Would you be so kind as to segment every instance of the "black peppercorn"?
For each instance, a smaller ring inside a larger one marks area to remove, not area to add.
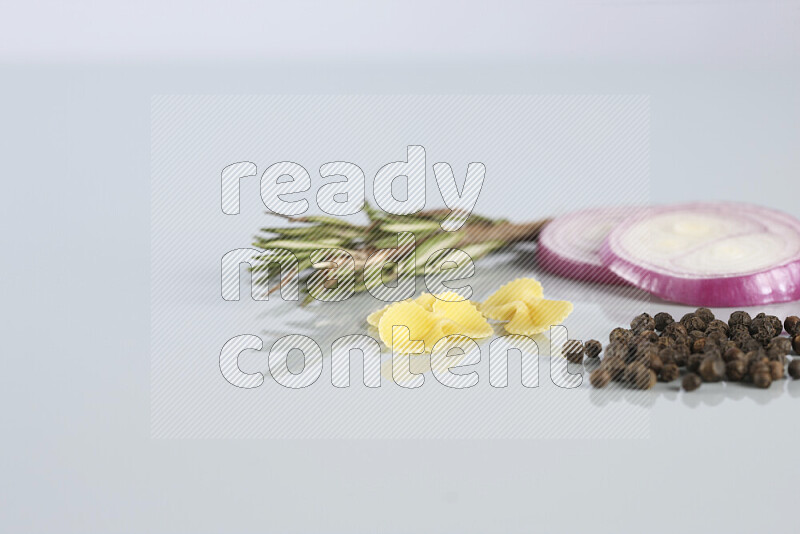
[[[777,316],[772,315],[768,315],[762,312],[755,317],[753,319],[750,326],[752,332],[754,322],[765,323],[771,326],[771,328],[775,331],[775,335],[779,335],[783,329],[783,324]]]
[[[649,330],[655,330],[655,323],[654,319],[650,315],[646,313],[642,313],[631,321],[630,326],[634,334],[638,334],[644,331]]]
[[[728,331],[728,334],[731,339],[741,338],[746,339],[751,337],[749,330],[749,326],[738,324],[737,325],[730,327]]]
[[[602,351],[602,345],[599,341],[595,340],[590,340],[585,343],[584,347],[587,358],[597,358]]]
[[[607,346],[605,350],[605,358],[618,358],[623,360],[627,357],[629,350],[626,344],[619,341],[614,341]]]
[[[742,343],[741,348],[744,352],[748,352],[755,351],[762,349],[762,345],[754,339],[750,338]]]
[[[682,381],[682,388],[688,392],[693,391],[697,389],[701,386],[702,382],[701,378],[697,374],[693,373],[688,373]]]
[[[674,323],[673,317],[669,313],[663,312],[659,312],[654,317],[654,322],[655,330],[662,332],[665,330],[668,325]]]
[[[734,311],[727,322],[717,319],[710,309],[702,307],[676,321],[669,313],[659,312],[653,317],[646,313],[636,316],[630,323],[630,329],[616,328],[609,334],[609,344],[598,369],[591,374],[590,381],[595,387],[604,387],[611,381],[622,382],[633,388],[646,389],[653,387],[657,380],[668,382],[680,378],[682,367],[687,367],[688,373],[682,380],[682,388],[688,392],[697,389],[703,381],[714,382],[722,380],[751,382],[758,387],[766,388],[786,375],[788,355],[792,350],[800,354],[800,316],[789,316],[783,323],[776,317],[762,312],[752,317],[745,311]],[[582,361],[583,355],[593,358],[599,356],[603,348],[599,342],[593,340],[574,350],[567,349],[566,354],[570,361]],[[791,377],[800,379],[800,358],[789,362],[788,372]],[[787,338],[780,336],[784,328],[791,335]]]
[[[718,359],[722,360],[722,353],[718,347],[706,345],[706,347],[703,353],[705,357],[714,357]]]
[[[649,374],[649,382],[647,385],[647,389],[651,389],[654,388],[658,381],[658,373],[652,369],[650,369]]]
[[[653,330],[645,330],[638,335],[638,339],[649,342],[654,344],[659,341],[659,337],[657,333]]]
[[[670,382],[679,378],[680,374],[680,369],[676,364],[672,363],[666,363],[662,368],[660,373],[660,377],[662,381],[666,382]]]
[[[675,339],[671,337],[663,336],[664,337],[660,337],[657,343],[658,347],[665,348],[672,347],[677,343]]]
[[[789,364],[788,369],[789,375],[794,379],[800,379],[800,359],[795,359]]]
[[[753,382],[756,387],[763,388],[769,388],[772,383],[772,377],[770,371],[760,371],[753,375]]]
[[[663,362],[657,352],[649,354],[649,368],[657,373],[660,372],[663,367]]]
[[[736,346],[746,352],[748,352],[743,348],[753,339],[747,333],[747,337],[738,335],[731,338],[731,342]]]
[[[664,329],[663,333],[668,336],[673,337],[684,336],[688,335],[688,330],[679,322],[672,322],[667,325]]]
[[[783,379],[785,376],[785,370],[784,363],[780,361],[771,360],[768,365],[769,365],[770,373],[772,377],[773,381]]]
[[[773,355],[769,355],[767,356],[770,362],[776,362],[785,367],[788,360],[788,356]]]
[[[657,374],[652,370],[647,368],[647,366],[637,363],[628,367],[628,382],[631,387],[638,389],[650,389],[655,386],[657,379]]]
[[[742,343],[740,341],[736,340],[730,340],[728,344],[728,346],[741,349],[741,347]]]
[[[706,338],[698,338],[700,339],[696,339],[692,345],[692,353],[702,353],[705,347],[706,342]]]
[[[675,363],[680,367],[686,367],[690,353],[688,345],[684,344],[674,346],[675,354]]]
[[[724,362],[721,359],[714,356],[709,356],[703,360],[699,368],[699,373],[704,382],[718,382],[724,377],[726,369]]]
[[[694,330],[689,333],[689,337],[692,343],[698,339],[705,338],[705,332],[698,330]]]
[[[768,364],[769,360],[760,357],[752,359],[749,363],[748,370],[748,374],[752,377],[759,373],[771,373],[770,368]]]
[[[611,380],[611,374],[607,370],[602,368],[598,368],[590,374],[590,382],[593,387],[598,388],[602,388],[606,387]]]
[[[745,360],[745,353],[738,348],[734,347],[733,348],[729,348],[723,353],[722,357],[725,362],[729,362],[737,360]]]
[[[583,354],[584,350],[581,342],[577,340],[568,340],[564,345],[563,349],[563,353],[566,359],[571,363],[579,364],[583,362]]]
[[[649,353],[660,350],[654,345],[645,341],[635,345],[630,345],[626,363],[630,363],[634,361],[645,361],[647,358]]]
[[[634,388],[640,389],[644,389],[649,380],[649,370],[646,365],[645,365],[640,362],[634,362],[627,366],[624,372],[623,379],[627,384]]]
[[[695,315],[701,318],[704,322],[709,323],[715,319],[713,312],[708,308],[702,307],[695,310]]]
[[[747,367],[746,363],[740,359],[730,360],[726,365],[726,379],[730,381],[741,381],[744,377],[746,375]]]
[[[714,319],[707,324],[706,333],[710,333],[712,331],[721,331],[727,336],[729,331],[729,327],[727,323],[718,319]]]
[[[634,337],[630,344],[631,349],[637,352],[642,352],[651,347],[657,347],[657,337],[655,341],[653,341],[647,336],[641,334],[638,336]]]
[[[604,369],[608,372],[612,379],[617,380],[621,378],[626,366],[623,359],[618,357],[610,357],[607,353],[606,356],[601,362],[600,369]]]
[[[765,358],[765,352],[763,348],[760,347],[756,350],[749,351],[745,353],[745,361],[750,362],[755,360],[759,360]]]
[[[616,341],[626,344],[630,341],[633,336],[633,332],[629,330],[622,328],[614,328],[609,335],[609,341],[612,343]]]
[[[748,328],[752,320],[750,314],[744,311],[734,311],[730,316],[728,323],[729,327],[732,329],[739,325],[742,325]]]
[[[687,361],[686,368],[691,372],[698,372],[699,368],[706,356],[701,353],[695,353],[690,355]]]
[[[767,315],[764,311],[753,317],[753,321],[763,321],[769,324],[774,329],[776,334],[780,334],[783,330],[783,324],[780,319],[773,315]],[[750,323],[751,328],[754,323]]]
[[[677,364],[677,352],[674,348],[670,347],[663,347],[659,353],[659,357],[664,365],[673,364]]]
[[[719,330],[706,331],[706,340],[712,344],[720,348],[728,342],[727,335],[723,331]]]
[[[760,315],[753,319],[749,327],[750,333],[755,340],[766,346],[769,342],[777,333],[771,320],[765,316],[760,316],[763,314],[758,314]]]
[[[800,317],[796,316],[790,316],[785,319],[784,323],[784,327],[787,333],[791,336],[795,336],[800,334]]]
[[[658,349],[658,336],[652,331],[644,331],[632,339],[629,345],[630,350],[638,355],[642,355],[643,354],[652,347]]]
[[[771,315],[767,315],[766,318],[771,323],[776,334],[774,335],[780,335],[783,330],[783,323],[777,316]]]
[[[774,337],[767,347],[767,356],[773,359],[778,359],[778,357],[785,357],[792,351],[792,343],[789,338],[781,337]]]
[[[681,324],[690,332],[694,330],[704,332],[707,326],[706,322],[701,318],[694,314],[686,314],[681,320]]]

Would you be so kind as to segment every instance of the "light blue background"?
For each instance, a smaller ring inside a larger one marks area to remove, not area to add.
[[[269,61],[176,61],[160,63],[158,44],[150,56],[121,55],[98,45],[106,61],[64,59],[53,45],[30,64],[11,45],[14,33],[5,33],[2,79],[3,230],[0,328],[5,366],[1,375],[0,530],[11,532],[374,532],[445,531],[740,532],[792,530],[800,467],[796,460],[798,383],[738,398],[722,389],[692,396],[666,392],[653,407],[650,441],[154,441],[149,438],[149,106],[152,93],[627,93],[652,95],[651,194],[659,202],[696,199],[747,200],[797,214],[797,179],[800,162],[800,79],[797,67],[796,3],[771,4],[763,9],[745,1],[734,24],[720,7],[695,25],[692,17],[668,18],[656,52],[645,32],[633,34],[599,58],[591,53],[591,43],[577,44],[570,60],[568,38],[558,42],[552,57],[540,46],[534,54],[477,58],[454,54],[405,62],[400,51],[393,59],[364,58],[344,64],[347,51],[337,47],[335,60],[294,59],[282,63],[276,50]],[[659,12],[645,11],[647,28],[659,28]],[[84,27],[104,28],[96,19],[80,18]],[[639,11],[627,10],[629,27],[635,27]],[[71,27],[70,18],[56,18],[51,26]],[[126,31],[142,43],[149,33]],[[629,50],[632,56],[616,62],[616,53]],[[510,39],[507,50],[528,49]],[[75,27],[76,41],[91,40]]]

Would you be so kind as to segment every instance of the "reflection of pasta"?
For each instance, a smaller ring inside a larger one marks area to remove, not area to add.
[[[509,333],[530,336],[543,332],[551,326],[560,324],[574,310],[571,302],[544,299],[541,284],[535,280],[527,278],[515,280],[503,286],[486,300],[480,307],[480,311],[488,318],[508,322],[504,327]]]
[[[409,300],[395,303],[371,315],[368,320],[372,325],[378,313],[377,325],[380,338],[389,347],[394,347],[397,352],[430,352],[436,342],[447,335],[461,335],[473,338],[481,338],[491,336],[494,331],[475,305],[452,292],[448,292],[435,297],[429,294],[424,294],[414,300]],[[406,327],[394,329],[395,325]]]

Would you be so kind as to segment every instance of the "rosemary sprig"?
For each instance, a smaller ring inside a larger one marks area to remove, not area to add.
[[[289,226],[263,227],[255,238],[253,245],[260,249],[280,248],[290,250],[298,257],[301,287],[305,288],[308,277],[314,272],[310,257],[312,252],[319,249],[345,249],[356,261],[356,292],[364,291],[363,272],[365,262],[372,254],[382,249],[397,248],[397,233],[402,232],[411,232],[415,235],[416,248],[405,251],[405,259],[412,251],[416,251],[415,266],[416,275],[424,274],[425,264],[441,250],[451,248],[461,249],[476,260],[515,243],[535,240],[548,219],[519,224],[472,215],[457,232],[444,232],[438,223],[451,213],[446,209],[431,210],[405,216],[387,214],[367,204],[366,211],[368,222],[362,226],[331,216],[288,217]],[[396,269],[390,268],[384,271],[383,280],[388,283],[397,276]],[[263,258],[261,263],[254,267],[253,271],[265,271],[268,266],[268,258]],[[272,291],[286,283],[296,273],[284,273],[281,281]],[[267,282],[263,277],[258,279],[261,284]]]

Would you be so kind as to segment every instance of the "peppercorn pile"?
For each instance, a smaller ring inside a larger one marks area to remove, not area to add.
[[[743,311],[733,312],[727,322],[717,319],[709,308],[698,308],[695,312],[686,314],[678,322],[668,313],[657,313],[654,318],[645,312],[631,320],[629,329],[617,328],[612,331],[598,368],[591,373],[590,382],[594,387],[602,388],[613,382],[637,389],[651,389],[657,381],[671,382],[682,377],[682,388],[687,391],[697,390],[704,382],[718,382],[723,380],[748,383],[760,388],[768,388],[775,381],[785,378],[788,364],[788,374],[795,379],[800,379],[800,358],[789,359],[790,353],[800,354],[800,318],[791,315],[782,323],[779,318],[761,313],[754,317]],[[582,346],[573,343],[565,347],[565,356],[573,363],[582,363],[584,354],[590,358],[596,358],[603,352],[601,343],[592,339]],[[784,328],[790,337],[781,336]]]

